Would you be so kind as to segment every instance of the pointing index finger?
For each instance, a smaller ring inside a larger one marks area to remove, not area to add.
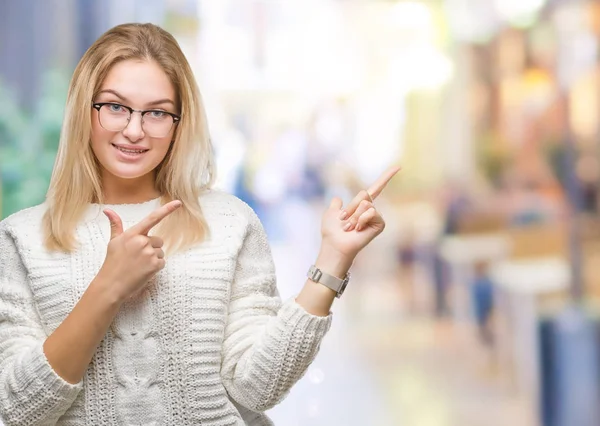
[[[179,208],[183,204],[178,200],[174,200],[162,206],[155,210],[151,213],[145,218],[137,224],[130,228],[130,232],[140,234],[147,235],[152,228],[158,224],[165,218]]]
[[[380,195],[383,190],[389,182],[396,174],[401,168],[398,166],[392,166],[385,171],[371,186],[367,191],[373,200]]]

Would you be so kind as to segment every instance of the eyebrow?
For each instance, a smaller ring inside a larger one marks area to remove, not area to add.
[[[169,103],[175,107],[175,103],[171,99],[165,98],[161,99],[147,103],[146,105],[149,106],[154,106]],[[124,102],[129,103],[129,100],[125,97],[116,91],[111,89],[107,89],[100,91],[99,94],[106,93],[107,93],[111,94],[117,97]]]

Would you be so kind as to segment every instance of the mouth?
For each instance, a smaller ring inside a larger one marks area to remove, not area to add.
[[[149,149],[126,149],[118,146],[114,144],[111,144],[114,148],[127,155],[132,156],[138,156],[143,154],[149,151]]]

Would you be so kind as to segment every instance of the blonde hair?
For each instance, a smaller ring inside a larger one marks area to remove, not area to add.
[[[91,202],[104,203],[99,164],[91,148],[91,105],[111,67],[119,62],[130,59],[151,60],[157,63],[168,76],[176,91],[181,117],[173,136],[173,142],[165,158],[155,170],[155,185],[162,195],[161,204],[174,199],[182,200],[183,205],[156,227],[154,234],[163,236],[167,248],[171,252],[185,249],[201,241],[207,236],[208,230],[198,199],[201,193],[213,185],[215,172],[212,146],[210,141],[203,104],[191,67],[173,36],[159,27],[151,24],[124,24],[115,27],[106,32],[86,51],[75,70],[69,87],[59,147],[46,199],[47,210],[43,219],[43,226],[46,247],[50,250],[72,252],[77,246],[74,230]]]

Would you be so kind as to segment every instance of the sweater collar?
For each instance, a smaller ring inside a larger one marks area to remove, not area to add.
[[[103,213],[103,209],[111,209],[125,222],[140,221],[161,205],[161,198],[160,197],[140,203],[126,204],[106,204],[90,203],[84,216],[86,222],[96,220],[99,218],[106,219],[106,217]]]

